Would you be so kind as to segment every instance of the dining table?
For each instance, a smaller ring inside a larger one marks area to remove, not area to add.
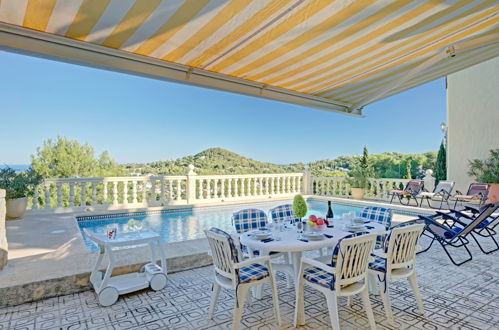
[[[257,250],[260,256],[268,256],[272,252],[289,253],[290,267],[292,267],[295,283],[298,276],[302,254],[307,251],[319,250],[326,248],[335,247],[341,239],[353,233],[372,233],[380,235],[386,234],[386,229],[384,225],[376,222],[371,221],[360,224],[356,223],[357,227],[355,230],[351,230],[349,226],[353,225],[352,219],[335,219],[333,227],[329,227],[323,228],[319,231],[313,231],[309,229],[305,229],[303,234],[298,232],[296,225],[278,226],[274,227],[270,232],[269,237],[265,239],[259,239],[255,236],[253,231],[249,231],[240,235],[239,238],[241,244],[247,247],[251,257],[252,251]],[[321,237],[314,239],[308,239],[306,235],[307,231],[317,232],[322,233]]]

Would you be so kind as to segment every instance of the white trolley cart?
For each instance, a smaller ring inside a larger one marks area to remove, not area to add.
[[[160,237],[157,233],[151,232],[141,232],[121,233],[116,239],[110,239],[104,234],[100,234],[85,230],[86,235],[99,246],[100,252],[97,262],[90,276],[90,284],[96,292],[98,296],[99,302],[102,306],[109,306],[115,303],[120,295],[143,289],[149,287],[155,291],[163,289],[166,285],[167,279],[166,261],[162,246]],[[140,272],[121,275],[111,277],[115,265],[115,251],[139,247],[144,245],[149,245],[151,252],[151,262],[143,266]],[[109,262],[105,274],[100,269],[105,255],[107,255]],[[159,252],[161,266],[156,263],[158,253]]]

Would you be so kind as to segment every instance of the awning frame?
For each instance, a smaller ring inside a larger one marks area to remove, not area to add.
[[[179,82],[190,85],[268,99],[276,101],[359,117],[363,117],[362,108],[352,109],[350,104],[280,88],[187,66],[127,52],[81,41],[0,22],[0,49],[6,51],[102,69],[145,77],[170,82]]]

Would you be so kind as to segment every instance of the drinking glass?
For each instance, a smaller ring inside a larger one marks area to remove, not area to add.
[[[301,238],[303,233],[303,223],[300,221],[299,220],[296,224],[297,229],[298,237]]]

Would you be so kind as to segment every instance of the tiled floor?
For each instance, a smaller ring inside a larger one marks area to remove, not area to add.
[[[166,288],[158,292],[146,291],[121,297],[115,305],[105,308],[99,306],[94,293],[90,291],[41,301],[0,310],[0,329],[230,329],[234,297],[231,292],[222,291],[214,319],[210,321],[206,317],[209,304],[212,273],[211,266],[193,270],[171,274]],[[427,313],[425,317],[418,315],[413,295],[406,281],[397,281],[391,284],[391,295],[396,327],[390,327],[386,322],[380,296],[370,295],[377,324],[379,329],[499,329],[499,251],[489,255],[482,254],[475,245],[471,244],[474,260],[458,268],[451,264],[439,246],[434,246],[429,252],[418,255],[418,278]],[[277,329],[272,310],[270,291],[266,288],[262,299],[245,308],[241,326],[253,329]],[[320,293],[307,289],[305,294],[306,326],[302,329],[329,329],[330,325],[325,299]],[[346,306],[346,301],[341,298],[339,312],[342,329],[366,329],[367,322],[360,298],[355,298],[351,308]],[[283,277],[279,276],[278,281],[281,312],[283,323],[282,329],[292,328],[295,295],[293,289],[287,289]]]

